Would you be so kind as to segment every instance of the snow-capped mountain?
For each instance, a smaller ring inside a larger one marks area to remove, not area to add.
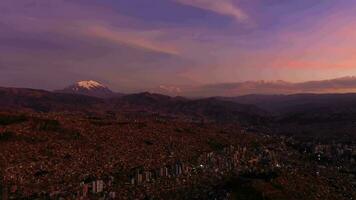
[[[85,80],[83,81],[79,81],[72,85],[67,87],[62,90],[58,90],[55,92],[67,93],[78,94],[96,97],[103,98],[107,98],[116,96],[117,94],[110,90],[109,88],[102,84],[96,81],[92,80]]]

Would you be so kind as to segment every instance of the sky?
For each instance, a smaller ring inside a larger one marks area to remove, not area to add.
[[[60,89],[79,80],[98,80],[117,92],[134,92],[146,90],[180,92],[208,86],[224,86],[249,81],[274,81],[281,80],[295,83],[316,80],[323,80],[356,75],[356,1],[352,0],[193,0],[0,0],[0,86],[37,88],[51,90]],[[207,96],[215,94],[207,92]]]

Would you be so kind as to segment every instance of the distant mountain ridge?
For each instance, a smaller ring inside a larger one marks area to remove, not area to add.
[[[227,96],[231,97],[238,96],[254,94],[264,94],[268,95],[281,94],[289,94],[312,93],[319,93],[317,94],[326,93],[345,93],[356,92],[356,76],[348,76],[346,77],[316,81],[296,82],[289,82],[280,80],[274,81],[252,81],[238,82],[226,83],[210,84],[201,86],[185,91],[182,88],[182,94],[190,96]]]
[[[164,115],[194,119],[202,119],[213,120],[222,122],[233,121],[259,121],[277,116],[285,119],[298,116],[300,118],[318,121],[349,119],[356,119],[356,93],[344,94],[306,94],[284,95],[250,95],[234,97],[215,97],[194,99],[190,99],[182,97],[172,97],[160,94],[151,93],[147,92],[127,95],[119,95],[113,92],[98,82],[90,81],[78,82],[65,90],[52,92],[41,90],[14,88],[0,88],[0,109],[7,109],[30,110],[42,112],[80,111],[101,112],[109,111],[118,112],[138,112],[155,113]]]
[[[318,126],[318,128],[326,130],[326,132],[337,132],[341,135],[345,133],[353,132],[356,128],[355,124],[356,120],[356,93],[347,93],[345,94],[306,94],[284,95],[250,95],[231,98],[222,98],[225,100],[229,100],[233,102],[245,104],[247,103],[258,107],[269,112],[277,124],[274,125],[284,127],[283,132],[296,132],[304,130],[307,133],[313,135],[314,133],[308,131],[316,129],[310,128]],[[295,130],[290,130],[291,123],[293,127],[296,126]]]
[[[303,94],[281,95],[249,95],[233,97],[220,97],[220,99],[232,101],[237,103],[254,105],[260,108],[270,112],[281,113],[279,114],[288,113],[295,113],[309,111],[315,111],[315,109],[321,109],[326,111],[343,109],[356,110],[356,93],[347,93],[343,94]]]
[[[356,133],[356,93],[340,94],[306,94],[284,95],[250,95],[234,97],[212,97],[208,98],[192,99],[181,97],[173,97],[148,92],[118,96],[119,97],[101,98],[79,94],[56,92],[51,92],[43,90],[16,88],[10,88],[0,87],[0,111],[49,112],[65,112],[96,113],[101,114],[109,112],[138,115],[144,114],[165,116],[171,118],[190,120],[197,122],[206,122],[237,123],[247,127],[252,125],[254,128],[261,127],[261,130],[270,133],[293,135],[315,135],[322,137],[324,132],[329,136],[338,137]]]
[[[74,93],[52,92],[41,90],[14,88],[0,88],[0,110],[29,110],[39,112],[70,112],[74,111],[85,112],[104,112],[108,111],[115,112],[148,113],[157,114],[188,119],[203,120],[209,120],[223,122],[230,122],[234,121],[245,122],[257,122],[269,114],[255,106],[236,103],[215,98],[210,98],[193,100],[180,97],[172,97],[159,94],[147,93],[149,92],[126,95],[108,98],[100,98]]]
[[[152,93],[163,94],[169,96],[188,96],[193,98],[219,96],[230,97],[256,94],[261,95],[292,94],[310,93],[319,94],[326,94],[345,93],[356,92],[356,76],[348,76],[339,78],[316,81],[296,82],[289,82],[280,80],[274,81],[251,81],[227,83],[222,83],[194,86],[187,86],[161,85],[157,88],[146,89]],[[79,94],[102,98],[111,98],[121,96],[124,94],[114,92],[100,82],[92,80],[81,80],[63,89],[54,91],[57,92],[75,94]]]
[[[93,97],[82,95],[71,94],[65,93],[59,93],[51,92],[43,90],[27,89],[23,88],[10,88],[0,87],[0,109],[7,110],[15,109],[16,110],[29,110],[41,112],[64,111],[94,110],[99,107],[103,107],[105,105],[103,100]]]
[[[269,114],[256,106],[252,105],[237,103],[218,99],[218,98],[189,99],[182,97],[171,97],[159,94],[155,94],[146,92],[136,94],[126,95],[120,98],[115,99],[113,103],[115,110],[145,111],[178,116],[187,116],[198,119],[212,119],[219,122],[236,121],[252,121],[256,122],[269,115]]]
[[[341,137],[348,141],[356,138],[356,93],[346,93],[344,94],[305,94],[283,95],[250,95],[228,98],[230,97],[220,97],[223,99],[244,104],[245,103],[251,104],[269,112],[273,116],[269,126],[273,132],[277,134],[303,136],[315,136],[321,139],[326,138],[340,139]]]

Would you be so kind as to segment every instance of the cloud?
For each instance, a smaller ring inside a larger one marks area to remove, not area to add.
[[[283,81],[251,81],[232,83],[211,84],[198,87],[185,91],[185,94],[191,96],[235,96],[253,94],[284,94],[307,93],[335,93],[356,92],[356,77],[344,77],[342,78],[332,79],[326,80],[301,82],[295,83]]]
[[[89,36],[93,36],[100,39],[104,39],[114,43],[123,44],[129,45],[137,48],[141,48],[147,50],[161,53],[174,55],[178,55],[179,53],[177,49],[171,45],[160,43],[162,42],[155,41],[155,36],[160,32],[145,32],[114,30],[107,27],[98,25],[88,27],[85,31]]]
[[[190,6],[202,9],[207,10],[223,15],[225,15],[233,17],[236,21],[241,22],[247,22],[249,17],[248,16],[242,9],[237,6],[230,0],[175,0],[179,3]]]

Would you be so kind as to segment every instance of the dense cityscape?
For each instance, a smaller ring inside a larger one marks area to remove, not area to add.
[[[356,183],[355,169],[356,165],[356,146],[355,142],[331,141],[325,144],[315,139],[269,134],[270,130],[261,126],[248,126],[237,123],[225,123],[167,116],[148,112],[128,112],[124,113],[107,111],[103,113],[87,112],[57,112],[41,113],[29,111],[12,113],[4,111],[0,116],[1,127],[0,131],[1,153],[2,195],[3,199],[176,199],[355,199]]]

